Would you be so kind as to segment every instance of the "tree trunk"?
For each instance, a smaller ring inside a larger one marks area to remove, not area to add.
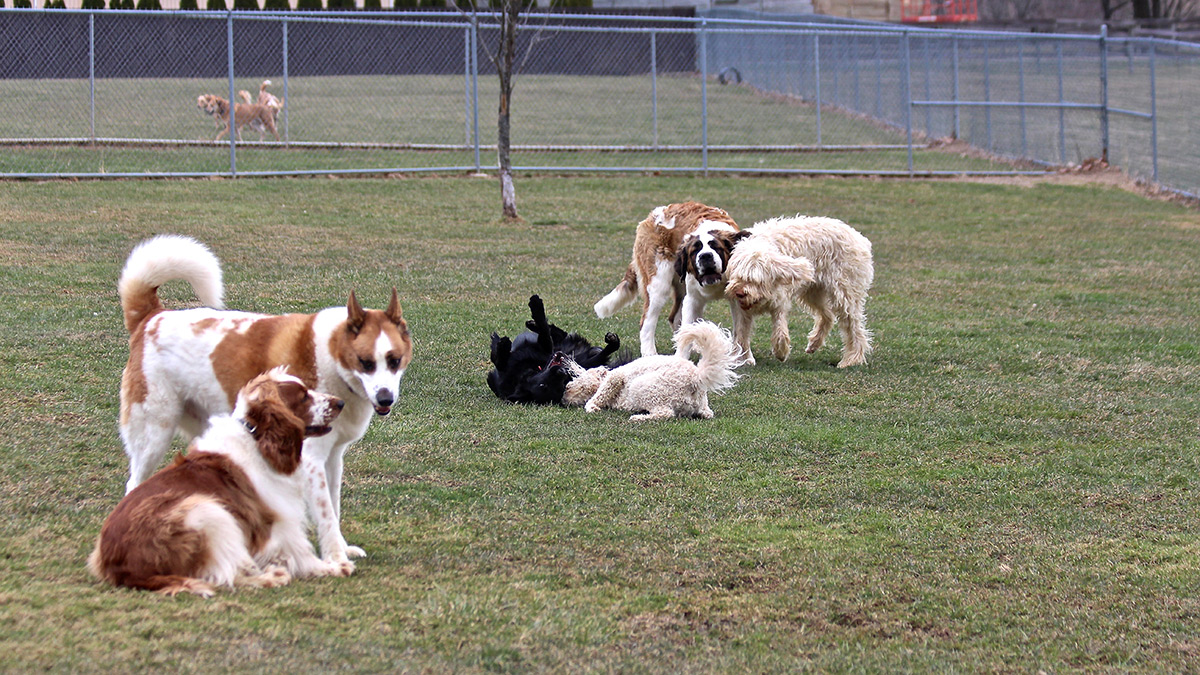
[[[498,116],[498,132],[497,141],[503,217],[508,220],[519,220],[516,204],[515,191],[511,169],[511,133],[510,118],[516,31],[521,7],[521,0],[504,0],[501,21],[501,36],[499,52],[496,59],[500,88]]]

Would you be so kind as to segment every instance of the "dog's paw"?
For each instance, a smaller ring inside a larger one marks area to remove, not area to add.
[[[271,588],[284,586],[290,583],[292,579],[292,575],[284,567],[277,565],[269,565],[259,577],[261,587],[266,588]]]
[[[338,562],[328,562],[317,572],[316,576],[329,577],[347,577],[352,575],[355,570],[355,565],[349,560]]]
[[[782,362],[787,360],[790,354],[792,344],[789,336],[785,335],[778,335],[773,337],[772,342],[772,353],[778,360]]]
[[[606,345],[617,347],[621,346],[620,345],[620,339],[618,335],[612,332],[607,332],[604,337],[604,341]]]
[[[346,546],[346,553],[348,557],[353,559],[362,558],[366,558],[366,553],[362,548],[355,546]]]
[[[535,320],[531,319],[525,322],[525,326],[528,331],[534,332],[538,332],[538,324]]]
[[[601,410],[600,406],[590,401],[585,404],[584,408],[585,412],[591,413],[595,413]]]
[[[314,576],[327,576],[342,577],[349,576],[355,572],[355,563],[344,557],[339,559],[330,559],[322,560],[313,573]]]

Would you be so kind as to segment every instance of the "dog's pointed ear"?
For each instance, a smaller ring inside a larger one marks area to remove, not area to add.
[[[402,308],[398,299],[397,289],[393,287],[391,296],[385,314],[392,323],[398,325],[403,322]]]
[[[365,322],[366,317],[366,313],[358,302],[353,289],[350,293],[347,305],[347,328],[351,333],[356,334],[360,331]]]

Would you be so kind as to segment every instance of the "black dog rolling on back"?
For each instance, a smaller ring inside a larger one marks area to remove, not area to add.
[[[618,336],[610,332],[605,335],[603,348],[592,346],[587,340],[575,333],[568,333],[548,322],[543,303],[539,296],[534,295],[528,300],[532,319],[526,322],[527,330],[511,340],[492,332],[490,359],[495,368],[487,374],[487,382],[492,391],[501,399],[512,403],[559,404],[570,376],[565,368],[552,368],[556,361],[561,365],[562,359],[568,356],[587,369],[608,364],[609,358],[621,347]]]

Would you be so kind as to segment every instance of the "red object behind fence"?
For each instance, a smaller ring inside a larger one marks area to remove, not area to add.
[[[901,21],[909,23],[958,23],[976,21],[978,17],[977,0],[902,0],[901,9]]]

